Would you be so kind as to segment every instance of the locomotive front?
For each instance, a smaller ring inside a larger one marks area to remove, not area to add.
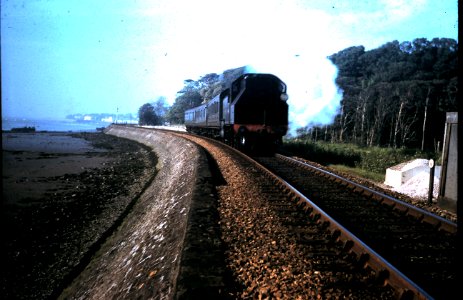
[[[242,150],[262,150],[274,152],[276,148],[282,141],[282,137],[287,133],[288,125],[288,110],[286,86],[276,75],[254,73],[242,75],[232,82],[230,86],[208,102],[185,111],[185,123],[187,131],[216,138],[220,138],[226,142]]]
[[[234,143],[237,147],[248,150],[254,150],[263,149],[274,151],[277,145],[281,143],[283,136],[287,133],[288,125],[288,109],[286,89],[286,85],[276,76],[269,74],[244,74],[232,83],[230,94],[231,98],[230,113],[230,123],[233,133],[234,139]]]

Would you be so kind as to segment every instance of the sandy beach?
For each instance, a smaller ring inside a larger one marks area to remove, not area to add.
[[[3,299],[35,299],[54,298],[74,275],[102,238],[126,212],[133,199],[154,176],[156,160],[150,150],[134,142],[101,133],[58,133],[50,132],[20,133],[2,132],[2,247],[6,252],[2,259],[1,292]]]

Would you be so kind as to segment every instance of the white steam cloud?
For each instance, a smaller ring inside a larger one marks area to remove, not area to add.
[[[334,118],[339,111],[340,103],[342,96],[341,92],[334,83],[337,75],[337,68],[326,58],[314,56],[310,54],[297,54],[292,57],[284,59],[280,59],[276,58],[272,61],[253,64],[250,66],[252,71],[264,73],[271,73],[277,76],[287,84],[289,112],[289,133],[293,136],[295,133],[296,129],[303,127],[321,126],[331,124]],[[277,61],[281,63],[276,64]]]
[[[170,71],[158,73],[166,88],[176,82],[181,82],[185,79],[196,79],[208,73],[220,73],[228,69],[244,66],[250,66],[251,70],[261,73],[271,73],[277,76],[287,84],[289,98],[288,102],[289,106],[290,133],[301,127],[330,124],[337,113],[342,96],[335,84],[337,69],[326,57],[342,49],[337,44],[341,39],[337,37],[333,26],[334,18],[320,10],[303,8],[298,1],[258,0],[215,1],[199,0],[194,2],[188,1],[174,7],[167,3],[162,8],[162,13],[169,12],[169,24],[173,25],[164,32],[166,43],[162,51],[163,57],[159,63],[160,69]]]

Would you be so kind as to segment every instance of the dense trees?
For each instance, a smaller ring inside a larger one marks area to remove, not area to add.
[[[183,89],[177,93],[178,95],[174,103],[169,110],[167,114],[167,120],[172,124],[180,124],[184,123],[184,112],[188,109],[197,106],[202,102],[202,98],[199,92],[200,87],[198,86],[197,82],[190,79],[191,80],[185,80],[184,83],[185,85]]]
[[[174,103],[168,112],[166,117],[169,122],[173,124],[180,124],[184,123],[184,114],[185,110],[197,106],[203,102],[207,102],[208,101],[217,95],[226,87],[230,85],[232,81],[241,75],[245,73],[245,67],[241,67],[224,71],[224,73],[220,75],[213,73],[205,75],[196,80],[189,79],[184,81],[184,88],[177,93],[177,97]]]
[[[458,86],[457,69],[457,60],[458,44],[454,39],[436,38],[431,41],[422,38],[409,42],[394,41],[366,52],[363,46],[350,47],[328,57],[339,69],[336,83],[343,92],[343,97],[340,110],[333,124],[321,127],[301,128],[297,132],[316,140],[353,143],[362,146],[387,146],[396,148],[405,147],[421,148],[423,150],[436,150],[443,139],[443,132],[446,112],[457,111],[457,90]],[[178,92],[175,102],[165,114],[165,119],[174,125],[184,123],[184,111],[212,98],[218,94],[235,79],[246,71],[246,67],[227,70],[222,74],[209,73],[196,80],[185,80],[183,89]],[[155,109],[156,116],[162,115]]]
[[[153,105],[149,103],[146,103],[140,107],[138,112],[139,120],[139,125],[159,125],[160,121],[157,115],[155,114]]]
[[[151,103],[153,107],[154,112],[156,115],[158,119],[158,123],[160,124],[164,124],[166,121],[167,114],[169,110],[169,106],[165,97],[159,97],[157,100]]]
[[[446,112],[457,110],[457,42],[451,39],[437,38],[430,41],[423,39],[417,39],[412,42],[390,42],[376,49],[365,51],[363,46],[351,47],[330,56],[329,59],[338,67],[339,71],[336,82],[343,92],[343,98],[340,111],[333,124],[322,128],[312,128],[298,131],[316,139],[346,142],[367,146],[415,147],[425,150],[435,150],[438,144],[443,138],[443,129]]]
[[[154,102],[145,104],[140,107],[138,113],[139,121],[139,125],[160,125],[165,123],[166,116],[169,109],[167,102],[165,97],[160,97]]]

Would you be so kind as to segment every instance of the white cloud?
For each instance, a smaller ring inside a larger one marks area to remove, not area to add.
[[[369,50],[393,39],[404,40],[422,37],[431,30],[434,36],[444,36],[447,29],[453,37],[456,31],[456,0],[446,0],[431,2],[424,0],[376,0],[348,1],[326,0],[233,0],[226,1],[210,0],[165,0],[113,1],[109,6],[105,1],[75,0],[63,1],[29,1],[16,7],[11,1],[2,3],[2,55],[18,55],[13,61],[19,66],[5,63],[15,81],[23,83],[21,70],[28,57],[35,57],[42,52],[47,54],[45,62],[57,68],[53,75],[55,87],[30,86],[29,96],[24,94],[21,99],[36,99],[37,91],[42,89],[43,98],[50,99],[47,95],[54,88],[53,99],[66,98],[70,93],[85,105],[100,105],[103,100],[89,97],[94,92],[83,90],[83,86],[106,92],[107,103],[130,106],[162,96],[168,96],[170,102],[174,101],[175,93],[182,88],[184,79],[197,79],[204,74],[250,64],[259,70],[275,73],[287,82],[292,102],[296,99],[315,101],[310,104],[314,111],[320,112],[334,103],[319,105],[331,96],[335,99],[333,74],[336,72],[325,57],[350,46],[363,45]],[[41,83],[44,73],[35,59],[29,66],[41,72],[28,74],[33,80]],[[74,69],[82,70],[81,65],[89,65],[85,74]],[[303,114],[301,121],[313,118]],[[306,107],[308,102],[301,102],[301,107]],[[60,95],[56,90],[63,90],[67,90]]]
[[[386,28],[394,23],[398,23],[408,18],[414,14],[418,14],[425,8],[427,4],[426,0],[380,0],[377,5],[371,6],[366,6],[362,9],[341,11],[339,14],[340,21],[346,25],[351,26],[362,26],[364,30],[367,30],[373,32],[381,28]]]
[[[329,123],[337,109],[341,98],[334,81],[336,69],[325,57],[339,49],[339,39],[335,30],[336,18],[320,10],[310,9],[303,9],[294,2],[240,0],[227,2],[207,1],[167,4],[178,8],[169,15],[163,17],[167,25],[163,33],[164,55],[158,58],[156,70],[160,74],[155,77],[163,83],[158,85],[172,103],[176,91],[181,89],[184,79],[197,79],[201,76],[213,72],[219,73],[226,69],[250,65],[258,72],[272,73],[280,77],[288,86],[291,119],[298,126]]]
[[[384,6],[385,13],[391,20],[396,22],[408,17],[413,14],[420,13],[418,12],[425,7],[427,0],[382,0],[381,2]]]

